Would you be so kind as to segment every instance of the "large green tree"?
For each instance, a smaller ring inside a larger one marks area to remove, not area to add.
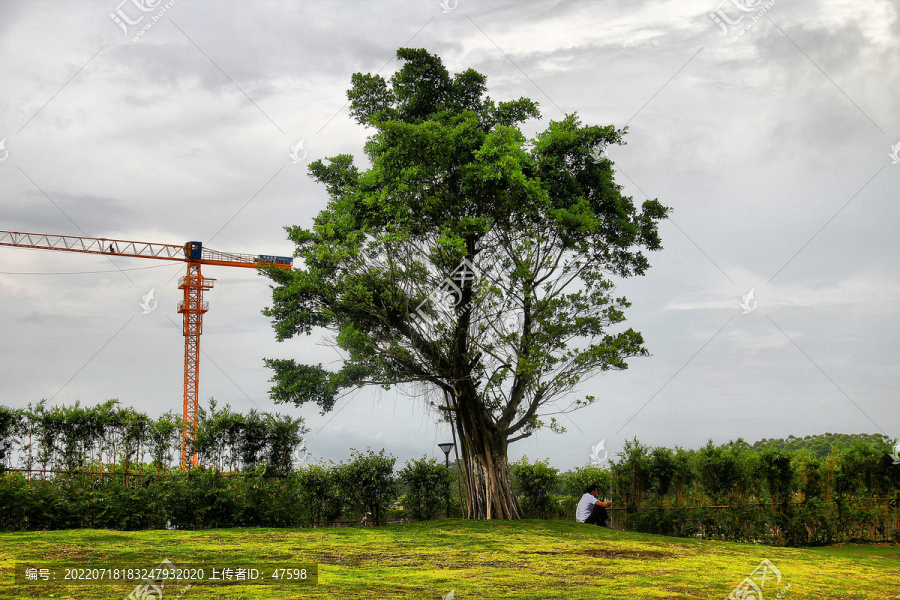
[[[518,126],[540,116],[537,105],[527,98],[497,103],[486,95],[486,77],[471,69],[451,76],[438,57],[420,49],[399,49],[396,55],[404,64],[388,81],[378,75],[354,74],[348,95],[353,119],[373,131],[364,148],[370,168],[357,168],[351,155],[340,155],[310,164],[310,175],[325,186],[331,199],[310,228],[287,227],[301,265],[293,271],[272,269],[267,273],[275,282],[271,315],[279,340],[324,329],[345,357],[341,369],[334,371],[289,360],[266,360],[274,371],[272,396],[277,402],[317,403],[325,413],[344,392],[363,385],[406,386],[423,393],[438,392],[431,403],[455,428],[464,460],[469,517],[515,519],[522,515],[510,482],[507,445],[547,424],[547,415],[581,408],[595,400],[571,393],[578,382],[598,372],[626,368],[626,358],[647,354],[640,333],[622,327],[627,299],[614,297],[613,278],[644,274],[649,262],[641,250],[661,249],[657,226],[669,210],[655,200],[644,202],[640,212],[614,181],[613,163],[602,152],[607,145],[623,143],[624,129],[585,125],[572,113],[527,141]]]

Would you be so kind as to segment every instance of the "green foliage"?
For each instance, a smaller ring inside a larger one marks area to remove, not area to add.
[[[874,445],[858,439],[853,442],[850,447],[837,452],[837,471],[835,475],[834,491],[837,498],[841,499],[855,495],[883,495],[891,486],[892,461],[889,454],[891,450],[891,445],[879,439]]]
[[[663,498],[667,496],[678,473],[678,464],[673,451],[667,448],[658,447],[653,449],[649,456],[647,471],[651,493],[658,498]]]
[[[97,469],[101,465],[130,465],[151,462],[159,472],[180,463],[183,425],[181,418],[170,411],[154,420],[130,407],[121,407],[116,399],[112,399],[92,407],[83,407],[77,402],[72,406],[48,406],[44,401],[16,411],[0,405],[0,467],[11,466],[13,452],[17,453],[21,467],[72,471]],[[302,443],[305,432],[302,419],[251,410],[247,415],[232,412],[229,406],[219,409],[214,399],[210,399],[208,409],[200,407],[195,437],[189,444],[189,453],[196,451],[202,464],[215,469],[228,471],[264,467],[268,474],[287,474],[293,469],[294,455]]]
[[[403,506],[414,519],[425,520],[433,518],[445,508],[449,500],[453,478],[450,471],[443,465],[438,464],[434,458],[428,459],[424,456],[422,459],[409,461],[399,474],[400,479],[407,489],[403,502]]]
[[[281,477],[265,477],[262,470],[229,477],[202,467],[183,472],[155,473],[155,466],[147,464],[147,475],[126,475],[120,470],[101,475],[74,474],[31,480],[19,473],[0,473],[0,529],[13,530],[92,528],[128,530],[153,529],[201,529],[231,527],[295,527],[309,524],[310,513],[302,473]],[[336,514],[327,515],[331,520],[341,515],[339,507]]]
[[[860,435],[820,459],[809,447],[791,452],[780,445],[751,445],[740,439],[717,446],[710,442],[698,450],[651,448],[635,440],[628,441],[608,470],[587,466],[560,475],[571,509],[563,518],[570,518],[576,501],[588,483],[599,482],[602,496],[610,489],[615,523],[630,530],[671,535],[698,535],[704,538],[795,546],[826,544],[841,541],[878,541],[900,539],[894,520],[900,511],[900,466],[892,463],[893,442],[880,436]],[[611,474],[613,481],[606,484],[607,473]]]
[[[567,472],[560,475],[560,479],[563,484],[563,490],[565,494],[577,501],[585,492],[588,486],[595,484],[599,487],[601,498],[611,494],[613,490],[613,479],[612,474],[608,468],[591,465],[577,468],[573,471]],[[574,505],[571,511],[574,519]]]
[[[180,417],[169,411],[148,425],[146,444],[149,456],[158,471],[171,464],[178,456],[180,460],[180,444],[182,436],[182,422]]]
[[[702,519],[687,519],[684,510],[676,509],[654,508],[632,512],[627,515],[627,526],[629,530],[641,532],[651,532],[663,535],[683,537],[692,537],[701,533],[701,525]]]
[[[11,531],[28,528],[29,521],[26,516],[29,508],[33,511],[36,509],[33,491],[33,487],[24,475],[20,473],[0,473],[0,517],[0,530]]]
[[[256,413],[245,417],[212,404],[202,420],[201,435],[215,430],[228,443],[197,437],[207,457],[220,462],[184,472],[169,464],[180,447],[181,421],[170,413],[154,421],[112,401],[93,407],[48,407],[43,403],[17,411],[0,407],[0,432],[8,466],[16,454],[21,464],[54,467],[84,465],[84,469],[31,478],[15,471],[0,474],[0,530],[84,528],[123,529],[245,527],[297,527],[367,512],[381,522],[398,491],[393,458],[382,452],[352,453],[350,462],[290,469],[285,459],[302,439],[299,421]],[[740,440],[716,446],[711,442],[699,450],[652,448],[632,439],[607,469],[589,465],[560,475],[546,460],[530,463],[526,457],[510,466],[514,484],[527,511],[534,516],[572,520],[576,501],[592,482],[614,502],[614,522],[630,530],[779,545],[815,545],[854,540],[897,540],[900,536],[892,524],[900,509],[900,465],[894,465],[889,441],[862,436],[822,459],[808,449],[792,452],[777,447],[755,448]],[[417,518],[431,518],[443,508],[452,476],[435,459],[410,460],[400,472],[407,508]],[[240,465],[243,470],[223,474],[219,466]],[[451,492],[454,515],[462,512],[453,488]],[[723,509],[708,506],[722,502],[730,504]]]
[[[529,463],[527,457],[523,456],[520,460],[510,464],[510,471],[513,478],[513,486],[522,499],[522,504],[526,514],[547,519],[551,512],[551,507],[558,506],[558,500],[552,495],[558,484],[558,470],[549,466],[549,458],[542,462]]]
[[[808,451],[819,458],[824,458],[836,450],[847,450],[855,443],[860,442],[867,445],[876,445],[889,444],[890,440],[884,434],[840,434],[826,433],[817,435],[808,435],[802,438],[791,435],[786,439],[765,439],[755,442],[752,446],[752,450],[761,451],[768,448],[780,449],[792,453],[804,450]]]
[[[800,480],[799,487],[799,491],[806,501],[823,498],[825,489],[824,472],[824,461],[815,455],[808,451],[802,451],[797,454],[795,459],[797,464],[798,475]]]
[[[60,473],[42,478],[31,479],[21,473],[0,472],[0,530],[62,529],[66,528],[151,529],[194,529],[240,527],[292,527],[316,525],[349,517],[357,520],[365,513],[371,513],[371,520],[384,523],[388,505],[396,500],[398,483],[393,471],[395,460],[382,450],[376,454],[370,449],[365,453],[351,451],[351,460],[337,464],[311,464],[284,474],[274,473],[271,464],[262,463],[239,472],[223,473],[214,467],[203,466],[183,471],[178,468],[160,467],[156,461],[126,465],[88,465],[96,471]],[[430,518],[447,504],[452,476],[444,466],[425,458],[408,462],[400,474],[407,488],[407,506],[417,518]],[[453,497],[452,508],[455,515],[461,515],[459,500]],[[236,422],[230,416],[220,422]]]
[[[790,455],[782,450],[776,449],[766,449],[760,455],[758,465],[758,476],[763,479],[766,483],[770,499],[774,502],[785,504],[791,500],[797,490],[799,482],[794,464]]]
[[[397,482],[393,469],[396,458],[385,455],[382,449],[377,455],[369,448],[365,454],[351,449],[351,461],[341,464],[337,468],[337,476],[340,492],[345,499],[346,506],[362,514],[371,513],[373,520],[377,523],[383,522],[387,508],[397,497]]]
[[[616,491],[622,505],[629,511],[641,503],[649,489],[651,475],[649,465],[650,448],[642,444],[635,439],[630,441],[626,440],[622,451],[618,452],[619,461],[612,464],[611,468],[616,484]]]
[[[208,409],[201,407],[199,411],[197,433],[192,448],[197,452],[200,463],[220,470],[253,469],[264,465],[268,474],[288,474],[293,468],[294,454],[303,442],[302,435],[308,431],[302,425],[302,418],[293,419],[287,416],[262,413],[252,409],[245,415],[232,412],[229,405],[217,410],[215,399],[210,399]],[[169,426],[169,421],[165,421],[162,430]]]
[[[674,489],[675,500],[680,503],[684,498],[689,493],[697,478],[696,464],[696,456],[694,452],[678,447],[674,451],[673,458],[675,471],[672,482]]]
[[[0,406],[0,474],[12,464],[12,450],[17,439],[23,430],[24,424],[24,419],[22,411],[12,409],[4,406]]]
[[[123,529],[298,525],[303,517],[295,480],[272,478],[272,474],[286,476],[293,472],[293,455],[302,442],[302,420],[252,411],[247,415],[233,413],[227,406],[219,411],[213,399],[208,411],[202,410],[192,448],[196,448],[205,467],[179,472],[183,421],[170,411],[155,420],[133,409],[120,407],[115,399],[90,407],[80,405],[48,407],[44,401],[17,411],[0,406],[0,450],[4,467],[11,464],[14,450],[22,469],[42,468],[58,472],[26,476],[16,473],[0,474],[0,506],[4,508],[0,528],[47,529],[87,527]],[[243,470],[242,477],[218,477],[218,470]]]
[[[357,386],[424,383],[453,397],[461,441],[488,440],[489,444],[472,444],[466,458],[504,467],[507,444],[548,424],[540,419],[543,408],[568,395],[582,380],[600,372],[627,368],[627,358],[649,355],[640,333],[623,327],[628,300],[614,295],[613,277],[643,275],[650,264],[643,252],[661,249],[658,226],[670,210],[654,199],[637,206],[614,180],[614,164],[600,152],[608,146],[623,144],[625,131],[611,126],[584,125],[575,113],[566,115],[528,141],[519,128],[526,120],[539,117],[537,103],[525,98],[496,102],[487,95],[486,77],[472,70],[450,75],[440,58],[420,49],[398,49],[401,66],[388,80],[376,74],[353,74],[348,94],[351,117],[372,132],[364,147],[370,167],[361,171],[348,153],[312,162],[309,175],[324,186],[331,199],[310,228],[288,227],[301,266],[292,270],[269,269],[266,274],[274,280],[273,304],[267,311],[281,340],[326,329],[347,359],[336,372],[288,359],[266,360],[273,373],[272,399],[299,405],[311,402],[328,412],[339,395]],[[480,490],[479,499],[491,488],[496,503],[517,512],[503,483]],[[461,263],[475,276],[457,280],[449,298],[436,298]],[[592,403],[594,397],[570,397],[573,409]],[[507,482],[504,472],[494,480]]]
[[[333,521],[339,518],[343,512],[345,500],[340,489],[336,470],[332,467],[311,464],[298,471],[298,483],[305,512],[311,522]]]
[[[740,448],[733,447],[715,446],[711,440],[698,452],[698,480],[703,490],[712,501],[717,504],[725,504],[740,493],[752,487],[750,471],[747,461],[742,460],[743,455]]]

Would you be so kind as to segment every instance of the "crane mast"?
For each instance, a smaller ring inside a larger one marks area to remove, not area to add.
[[[98,254],[106,255],[179,261],[187,263],[187,272],[179,281],[179,289],[183,290],[184,298],[178,303],[177,311],[183,315],[184,365],[182,455],[181,462],[182,469],[197,465],[197,456],[195,452],[188,457],[189,442],[195,440],[199,405],[199,356],[203,314],[208,311],[208,302],[203,300],[203,292],[213,288],[215,279],[204,277],[201,272],[201,265],[210,265],[257,268],[272,265],[281,268],[292,269],[292,258],[269,255],[255,255],[220,252],[204,248],[201,242],[192,241],[183,245],[159,244],[115,239],[0,231],[0,246],[6,246]]]
[[[184,382],[182,454],[182,466],[188,463],[188,440],[194,440],[199,406],[199,353],[203,314],[208,311],[208,302],[203,300],[203,292],[212,289],[215,279],[202,277],[200,262],[189,261],[187,265],[187,274],[179,280],[179,289],[184,290],[184,299],[178,303],[178,312],[183,315],[184,357]],[[197,466],[197,456],[195,452],[190,458],[191,466]]]

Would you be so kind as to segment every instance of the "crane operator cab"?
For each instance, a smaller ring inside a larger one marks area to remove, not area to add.
[[[200,260],[202,257],[202,243],[197,241],[192,241],[185,244],[184,249],[184,253],[186,258],[190,260]]]

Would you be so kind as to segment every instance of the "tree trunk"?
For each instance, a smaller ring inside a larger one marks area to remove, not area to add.
[[[462,458],[465,468],[468,518],[481,519],[521,519],[522,513],[512,486],[507,454],[507,442],[505,433],[498,430],[478,402],[470,398],[460,397],[453,399],[456,416],[455,423],[461,448]]]

